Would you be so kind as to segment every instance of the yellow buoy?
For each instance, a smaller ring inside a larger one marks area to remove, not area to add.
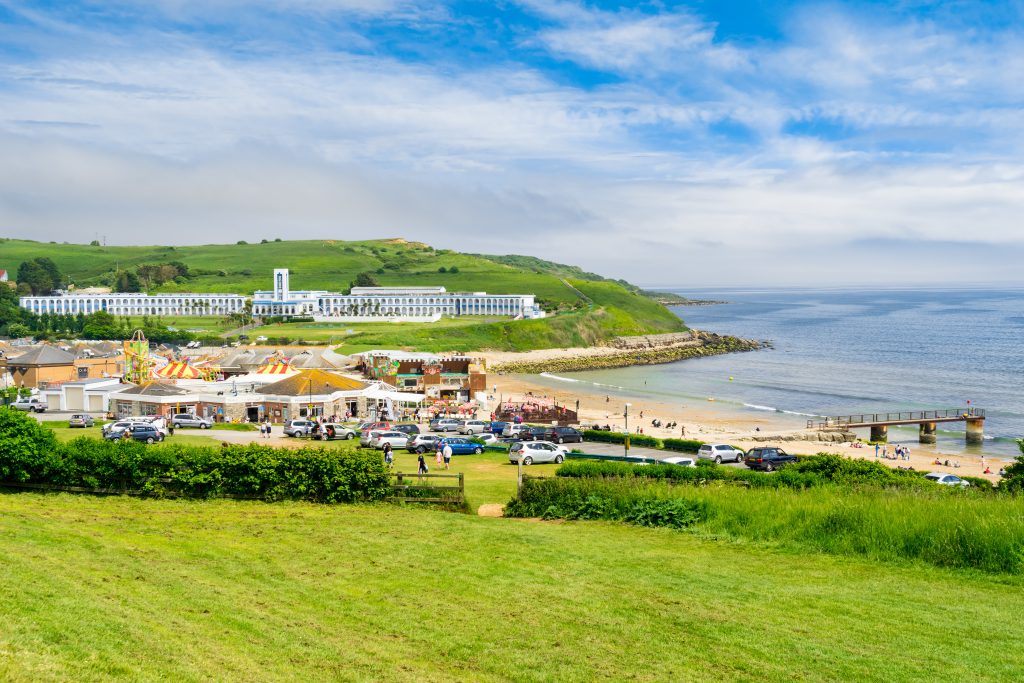
[[[712,397],[708,397],[708,399],[707,400],[712,402],[716,400]]]

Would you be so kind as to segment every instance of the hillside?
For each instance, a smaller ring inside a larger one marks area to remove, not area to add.
[[[345,290],[359,273],[369,272],[383,286],[442,285],[450,291],[484,291],[497,294],[532,293],[552,316],[541,321],[467,320],[465,325],[436,326],[407,324],[390,326],[345,324],[347,347],[400,346],[424,350],[471,349],[515,350],[599,344],[615,336],[681,331],[686,328],[677,316],[632,285],[607,279],[574,267],[521,256],[487,256],[459,253],[401,239],[362,241],[273,241],[256,244],[121,247],[47,243],[11,239],[3,241],[0,266],[15,274],[21,262],[44,255],[54,261],[63,275],[78,287],[112,285],[119,271],[137,271],[140,266],[178,263],[186,265],[190,275],[145,288],[148,292],[222,292],[244,294],[271,287],[272,268],[289,267],[293,289]],[[266,330],[267,337],[331,340],[339,334],[338,329],[289,323]]]

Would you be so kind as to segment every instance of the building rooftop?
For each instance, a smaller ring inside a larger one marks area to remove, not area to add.
[[[341,391],[359,391],[368,387],[366,383],[323,370],[315,369],[311,370],[303,370],[297,374],[255,390],[259,393],[286,396],[300,396],[308,394],[317,395],[329,394]]]
[[[153,396],[180,396],[192,393],[187,389],[169,383],[156,381],[149,381],[142,384],[130,387],[118,393],[126,395]]]
[[[33,348],[25,353],[9,359],[7,364],[15,366],[24,366],[31,365],[35,366],[54,365],[72,365],[75,359],[75,355],[61,349],[46,345],[42,345]]]

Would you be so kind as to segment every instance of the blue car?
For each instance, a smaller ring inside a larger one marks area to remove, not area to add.
[[[450,445],[452,450],[452,455],[479,454],[483,452],[483,445],[474,442],[467,438],[455,437],[447,437],[439,440],[439,446],[443,449],[445,445]]]
[[[501,436],[506,425],[510,423],[502,421],[491,421],[489,428],[491,432],[497,436]]]

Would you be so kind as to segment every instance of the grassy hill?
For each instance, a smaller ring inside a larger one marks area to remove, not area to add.
[[[291,503],[151,500],[63,495],[0,494],[0,605],[0,678],[6,681],[89,680],[384,680],[388,681],[803,680],[1017,680],[1023,667],[1019,622],[1024,596],[1018,578],[781,551],[755,543],[713,541],[674,531],[595,522],[560,523],[487,518],[392,506],[332,506]]]
[[[371,272],[381,285],[404,286],[442,285],[450,291],[484,291],[497,294],[535,294],[546,310],[557,315],[541,321],[471,320],[443,327],[427,325],[394,325],[382,330],[380,324],[344,324],[355,333],[345,337],[345,351],[378,346],[399,346],[423,350],[476,349],[514,350],[596,344],[615,336],[680,331],[686,329],[680,318],[627,283],[609,280],[580,269],[524,256],[487,256],[457,253],[399,239],[363,241],[290,241],[227,245],[112,247],[48,243],[8,239],[0,244],[0,267],[15,273],[20,262],[40,256],[49,256],[76,286],[109,285],[118,269],[133,269],[143,264],[181,262],[188,266],[193,277],[165,283],[149,292],[187,291],[250,294],[255,290],[271,288],[272,268],[289,267],[293,289],[345,290],[360,272]],[[268,336],[326,340],[340,336],[339,328],[290,323],[254,332]],[[440,268],[459,271],[439,273]]]

